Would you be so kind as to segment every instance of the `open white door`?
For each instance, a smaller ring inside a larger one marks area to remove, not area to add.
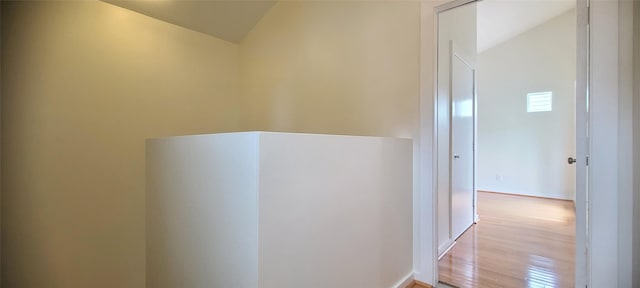
[[[477,47],[476,15],[477,9],[476,2],[460,6],[444,7],[438,13],[437,93],[436,100],[436,172],[435,183],[437,191],[437,226],[438,256],[442,255],[454,244],[454,240],[474,222],[474,157],[473,153],[474,135],[474,71]]]
[[[474,112],[475,70],[452,40],[451,67],[451,147],[452,151],[451,160],[451,226],[453,239],[456,239],[473,224],[474,219]]]
[[[437,76],[434,106],[434,144],[436,152],[433,156],[434,160],[434,203],[436,210],[430,215],[438,221],[433,222],[435,233],[433,240],[436,244],[433,251],[440,255],[453,243],[455,232],[451,229],[452,201],[449,193],[455,168],[450,167],[455,147],[449,142],[453,136],[449,134],[452,123],[450,112],[452,113],[450,88],[451,66],[451,51],[448,46],[452,39],[467,50],[476,51],[476,29],[475,0],[456,0],[440,5],[434,9],[437,21],[437,43],[436,47],[437,59]],[[590,149],[589,138],[590,125],[589,96],[591,78],[589,70],[590,62],[589,0],[577,0],[577,31],[576,116],[576,164],[576,192],[575,196],[576,216],[576,245],[575,288],[591,287],[591,264],[588,262],[596,248],[589,249],[592,242],[589,235],[596,238],[595,233],[590,233],[589,171],[587,163]],[[433,260],[423,273],[428,277],[430,272],[434,271],[434,282],[437,283],[438,262],[435,256]],[[615,1],[603,1],[600,6],[614,6]],[[431,22],[431,14],[425,12],[422,17]],[[606,10],[601,8],[601,14],[618,10],[611,9]],[[591,109],[595,120],[598,109]],[[600,21],[605,22],[606,17],[600,15]],[[610,45],[610,42],[602,42],[601,46]],[[595,183],[592,183],[593,191],[597,191]],[[597,140],[594,127],[593,138]],[[594,146],[594,157],[598,149]],[[431,6],[425,5],[430,13]],[[432,218],[420,218],[427,221]],[[594,38],[599,33],[593,32]],[[594,47],[594,55],[598,54]]]

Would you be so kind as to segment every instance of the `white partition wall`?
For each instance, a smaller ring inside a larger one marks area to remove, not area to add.
[[[258,178],[257,161],[258,135],[251,133],[188,136],[153,140],[147,141],[146,154],[147,185],[146,286],[150,288],[189,287],[257,287],[258,229],[258,207],[257,200]]]
[[[269,288],[300,287],[396,287],[412,276],[412,143],[409,139],[258,132],[186,136],[149,140],[147,144],[147,287],[252,287]]]

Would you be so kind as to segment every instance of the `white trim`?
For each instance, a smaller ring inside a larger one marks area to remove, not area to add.
[[[419,144],[419,168],[417,172],[420,177],[414,200],[419,202],[413,205],[416,215],[414,225],[414,231],[417,235],[414,242],[414,261],[415,279],[434,286],[438,283],[437,267],[438,263],[437,227],[437,151],[436,147],[437,141],[437,96],[437,63],[438,41],[438,13],[473,2],[477,0],[456,0],[437,6],[429,1],[422,1],[420,15],[421,19],[420,64],[420,118],[418,138]],[[576,257],[576,269],[585,258]],[[589,271],[584,276],[588,279],[590,275]],[[434,29],[423,29],[432,25]],[[578,227],[578,231],[586,231],[583,226],[582,230]],[[430,65],[432,69],[424,69]],[[582,235],[576,235],[578,245],[578,238]],[[582,243],[589,241],[585,238]]]
[[[449,245],[445,246],[443,244],[443,247],[448,247],[442,251],[438,257],[438,261],[439,260],[448,252],[455,246],[457,242],[452,240],[451,240],[446,243]]]
[[[618,269],[618,287],[640,287],[633,284],[633,249],[633,240],[634,234],[633,219],[633,175],[634,171],[633,152],[633,90],[634,86],[633,77],[633,50],[639,47],[633,45],[633,22],[639,20],[634,18],[634,5],[640,5],[640,2],[628,1],[619,1],[619,47],[618,51],[619,55],[618,69],[619,73],[618,83],[619,89],[618,122],[618,132],[619,136],[618,145],[618,190],[618,251],[617,255]]]
[[[618,225],[619,197],[624,196],[625,191],[621,190],[618,170],[619,166],[618,155],[623,152],[618,147],[621,140],[627,141],[628,135],[618,133],[621,126],[619,105],[621,98],[619,80],[620,26],[620,0],[603,0],[590,2],[590,75],[589,107],[590,125],[588,214],[588,272],[589,287],[624,287],[624,283],[619,283],[618,249],[631,253],[626,247],[620,247],[618,240],[619,235]]]
[[[437,20],[435,16],[434,1],[422,1],[420,5],[420,88],[418,146],[418,170],[415,175],[419,178],[414,197],[414,212],[415,216],[414,227],[415,238],[414,245],[414,279],[434,286],[437,281],[437,275],[436,270],[431,259],[437,258],[437,242],[434,230],[437,224],[432,214],[438,208],[433,200],[435,188],[435,183],[431,177],[436,164],[434,160],[435,152],[434,143],[437,139],[433,137],[435,119],[433,103],[433,96],[436,92],[435,75],[437,71],[435,54],[432,50],[437,50],[435,39],[437,34]],[[433,25],[435,29],[424,29]]]
[[[574,209],[576,214],[575,263],[575,288],[583,288],[589,285],[588,274],[588,266],[587,247],[589,246],[587,236],[587,215],[588,211],[587,207],[588,203],[587,180],[583,181],[578,181],[578,179],[587,177],[587,173],[586,158],[589,153],[589,146],[588,141],[578,141],[578,139],[587,139],[588,135],[589,118],[586,109],[579,109],[579,107],[587,107],[588,105],[586,97],[589,84],[589,75],[587,69],[589,61],[589,30],[587,24],[589,17],[589,0],[578,0],[576,3],[576,15],[577,19],[576,36],[576,88],[575,92],[576,110],[576,158],[584,160],[576,163],[576,192],[574,198]],[[582,263],[585,265],[578,265]]]
[[[474,2],[477,2],[481,0],[453,0],[453,1],[445,3],[435,7],[433,11],[437,14],[455,8]]]
[[[414,272],[410,273],[405,277],[404,276],[404,280],[399,281],[397,284],[392,286],[394,288],[407,288],[414,280]]]
[[[438,261],[441,257],[441,256],[455,244],[455,237],[454,239],[453,237],[449,239],[441,245],[439,245],[438,250]]]

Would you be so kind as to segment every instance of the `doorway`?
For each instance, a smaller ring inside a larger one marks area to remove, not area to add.
[[[566,162],[568,157],[575,157],[575,115],[559,110],[563,107],[571,112],[575,112],[575,61],[567,65],[573,73],[572,79],[558,87],[549,84],[539,85],[533,78],[513,73],[492,77],[500,79],[502,83],[484,83],[488,95],[509,94],[510,97],[499,99],[496,103],[483,106],[483,86],[482,53],[481,48],[505,56],[505,51],[497,52],[496,46],[506,46],[510,39],[499,39],[494,46],[487,47],[478,36],[475,25],[479,22],[478,5],[493,2],[488,1],[464,3],[451,9],[451,5],[438,13],[438,49],[436,113],[437,125],[437,196],[438,254],[441,258],[451,249],[455,249],[456,241],[468,227],[473,230],[478,208],[477,189],[528,196],[575,200],[575,169]],[[462,102],[456,92],[466,89],[465,83],[472,83],[469,104],[470,109],[471,129],[458,128]],[[559,77],[552,72],[559,70],[540,67],[542,63],[525,55],[519,55],[532,63],[530,67],[515,67],[527,72],[536,72],[553,80]],[[517,43],[522,49],[544,50],[545,41],[529,39],[529,43]],[[465,159],[459,140],[471,147],[472,161],[463,164],[467,169],[460,169],[461,159]],[[575,60],[575,7],[573,14],[561,13],[573,23],[574,35],[572,53]],[[536,38],[521,35],[544,24],[538,24],[514,34],[512,38]],[[516,65],[514,60],[483,66],[490,67]],[[458,197],[464,185],[471,187],[469,197]],[[465,57],[456,57],[455,48],[459,50],[473,51]],[[460,171],[470,171],[471,181],[460,177]],[[463,66],[459,62],[465,63],[471,77],[464,78]],[[565,139],[559,150],[557,141],[537,141],[543,138],[550,140]],[[548,49],[558,42],[550,38],[546,43]],[[558,130],[561,135],[546,136],[550,130]],[[460,225],[456,223],[456,218],[471,219]],[[508,77],[521,77],[523,84],[515,85],[517,81]],[[570,120],[561,122],[551,116],[561,116]],[[512,129],[506,132],[495,127],[501,125]],[[491,143],[485,139],[487,135],[497,142]],[[514,111],[523,119],[507,114]],[[544,21],[556,20],[560,16],[556,15]],[[524,131],[523,126],[530,127],[535,131]],[[465,134],[471,140],[462,140],[461,134]],[[522,91],[507,91],[515,86]],[[572,229],[575,234],[575,222],[570,222]],[[460,209],[459,202],[463,202],[467,205]],[[498,136],[514,136],[515,140]],[[572,129],[554,129],[560,126]],[[495,72],[487,70],[487,75]],[[495,90],[489,86],[499,86]],[[520,120],[529,122],[525,125]],[[575,241],[570,246],[575,248]]]

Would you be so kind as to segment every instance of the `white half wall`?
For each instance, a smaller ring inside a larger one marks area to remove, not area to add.
[[[149,140],[146,147],[147,180],[146,213],[146,287],[153,288],[189,287],[258,287],[258,245],[257,241],[258,227],[258,209],[257,196],[258,184],[257,153],[258,133],[231,133],[180,137]]]
[[[478,116],[477,189],[490,191],[573,200],[575,193],[575,167],[567,163],[567,157],[575,157],[575,119],[576,11],[572,10],[513,38],[478,55]],[[552,112],[527,112],[527,93],[539,92],[552,91]]]
[[[261,133],[260,139],[259,244],[259,271],[260,287],[276,288],[281,287],[392,287],[412,272],[412,141],[404,139],[303,134]]]
[[[413,275],[412,141],[408,139],[259,132],[185,136],[147,141],[147,287],[250,287],[271,288],[294,287],[318,288],[331,287],[363,287],[382,288],[397,287]]]

